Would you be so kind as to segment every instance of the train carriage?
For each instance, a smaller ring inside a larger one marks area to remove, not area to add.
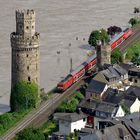
[[[88,60],[83,63],[77,68],[73,71],[63,80],[59,83],[58,84],[57,86],[58,90],[64,91],[69,88],[72,84],[79,80],[79,79],[85,75],[85,73],[92,69],[96,64],[96,54],[95,54],[88,59]],[[113,38],[109,43],[112,49],[112,50],[116,48],[119,45],[132,34],[132,29],[128,28],[126,29],[122,32]]]

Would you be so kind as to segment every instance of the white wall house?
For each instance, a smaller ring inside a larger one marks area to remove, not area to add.
[[[139,112],[140,112],[140,101],[137,97],[135,101],[131,106],[130,109],[130,113]]]
[[[55,116],[53,117],[59,121],[59,133],[63,135],[67,135],[67,136],[71,133],[75,131],[73,130],[81,130],[81,128],[84,128],[87,122],[87,116],[85,114],[81,113],[56,113],[53,115]]]
[[[73,130],[81,130],[81,128],[84,128],[86,124],[86,119],[80,119],[80,120],[73,122],[66,121],[62,120],[59,120],[59,132],[65,135],[69,135],[71,133],[75,131]]]
[[[115,117],[122,117],[126,114],[125,113],[122,108],[123,107],[119,106],[115,115]]]

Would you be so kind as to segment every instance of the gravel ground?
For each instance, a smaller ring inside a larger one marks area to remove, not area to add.
[[[87,58],[87,52],[89,51],[89,47],[86,47],[87,42],[89,34],[92,30],[101,28],[105,28],[111,25],[115,25],[125,27],[128,21],[133,15],[133,8],[139,6],[140,4],[139,0],[76,0],[28,0],[0,0],[0,19],[1,17],[0,26],[0,45],[1,43],[0,52],[0,91],[0,112],[4,112],[9,110],[10,85],[11,71],[11,60],[10,33],[15,31],[15,9],[35,9],[36,13],[36,29],[41,35],[41,45],[40,50],[41,56],[40,60],[41,74],[41,87],[45,87],[45,91],[49,91],[52,88],[64,77],[69,73],[70,65],[70,59],[72,56],[73,62],[73,68],[77,67],[77,66]],[[57,54],[57,51],[60,51],[60,54]],[[75,39],[78,37],[78,40]],[[85,40],[82,39],[85,38]],[[71,46],[68,45],[71,44]]]

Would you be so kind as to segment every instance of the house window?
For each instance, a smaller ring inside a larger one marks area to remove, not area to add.
[[[29,66],[27,66],[27,70],[29,70]]]
[[[87,121],[86,120],[86,118],[83,118],[83,122]]]
[[[129,78],[129,81],[132,82],[132,78]]]
[[[137,79],[135,79],[135,83],[137,83]]]

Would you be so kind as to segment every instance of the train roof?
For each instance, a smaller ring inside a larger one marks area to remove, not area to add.
[[[72,76],[70,74],[68,75],[63,79],[59,82],[62,83],[60,82],[65,82]]]
[[[125,32],[120,32],[120,33],[114,36],[109,43],[110,45],[121,37],[124,33]]]
[[[87,64],[88,63],[84,62],[69,74],[74,75],[77,73],[87,65]]]
[[[93,55],[87,59],[88,60],[84,62],[88,63],[92,61],[92,60],[96,58],[97,55],[95,54]]]
[[[70,75],[73,75],[77,73],[82,69],[90,62],[94,59],[96,58],[96,54],[94,54],[94,55],[90,57],[78,67],[70,73],[72,74]]]

